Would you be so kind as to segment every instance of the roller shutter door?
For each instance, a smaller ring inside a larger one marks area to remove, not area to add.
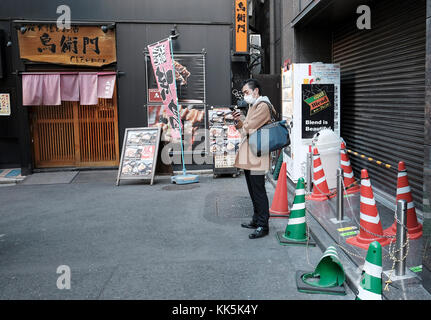
[[[372,30],[359,30],[351,20],[333,31],[333,62],[341,64],[341,135],[345,140],[349,149],[389,164],[397,170],[398,161],[405,161],[416,207],[422,209],[423,187],[425,85],[426,1],[375,1],[370,5],[372,17]],[[357,156],[350,155],[353,168],[356,176],[360,177],[360,169],[367,168],[373,185],[395,197],[396,191],[396,170],[391,170]]]

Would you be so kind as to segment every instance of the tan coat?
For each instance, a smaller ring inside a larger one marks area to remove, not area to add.
[[[249,147],[247,135],[248,133],[250,135],[262,126],[271,122],[271,116],[268,104],[263,101],[251,107],[250,106],[247,116],[243,121],[239,121],[236,127],[240,130],[242,137],[242,141],[240,145],[239,150],[236,156],[235,167],[255,171],[260,171],[264,172],[270,170],[270,156],[269,154],[258,157],[252,153]]]

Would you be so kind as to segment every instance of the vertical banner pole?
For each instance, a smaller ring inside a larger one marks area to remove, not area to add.
[[[179,107],[179,103],[178,94],[176,94],[176,102],[178,118],[180,134],[181,153],[183,170],[183,173],[185,176],[186,172],[184,157],[184,149],[183,145],[182,128],[180,112]],[[175,78],[175,68],[174,57],[172,41],[172,37],[170,36],[169,38],[172,60],[174,76],[175,89],[177,93],[177,90]]]

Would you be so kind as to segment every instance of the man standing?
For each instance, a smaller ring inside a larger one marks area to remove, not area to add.
[[[265,173],[270,169],[270,155],[268,154],[258,157],[253,154],[249,148],[248,137],[259,128],[271,122],[271,115],[270,108],[274,108],[266,96],[262,96],[261,87],[258,81],[254,79],[249,79],[244,82],[242,89],[244,95],[244,99],[250,106],[245,120],[238,111],[232,114],[237,122],[236,128],[240,130],[242,136],[242,140],[235,162],[235,167],[244,169],[245,176],[249,193],[253,204],[254,212],[252,221],[240,225],[245,228],[257,229],[249,235],[250,239],[260,238],[268,235],[269,229],[268,223],[269,217],[269,204],[265,186]]]

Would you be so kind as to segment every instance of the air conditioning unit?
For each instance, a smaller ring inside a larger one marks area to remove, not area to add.
[[[254,45],[260,47],[261,47],[261,35],[259,34],[250,34],[250,42],[249,40],[250,45]],[[250,49],[250,54],[255,53],[259,53],[259,50],[255,49]]]

